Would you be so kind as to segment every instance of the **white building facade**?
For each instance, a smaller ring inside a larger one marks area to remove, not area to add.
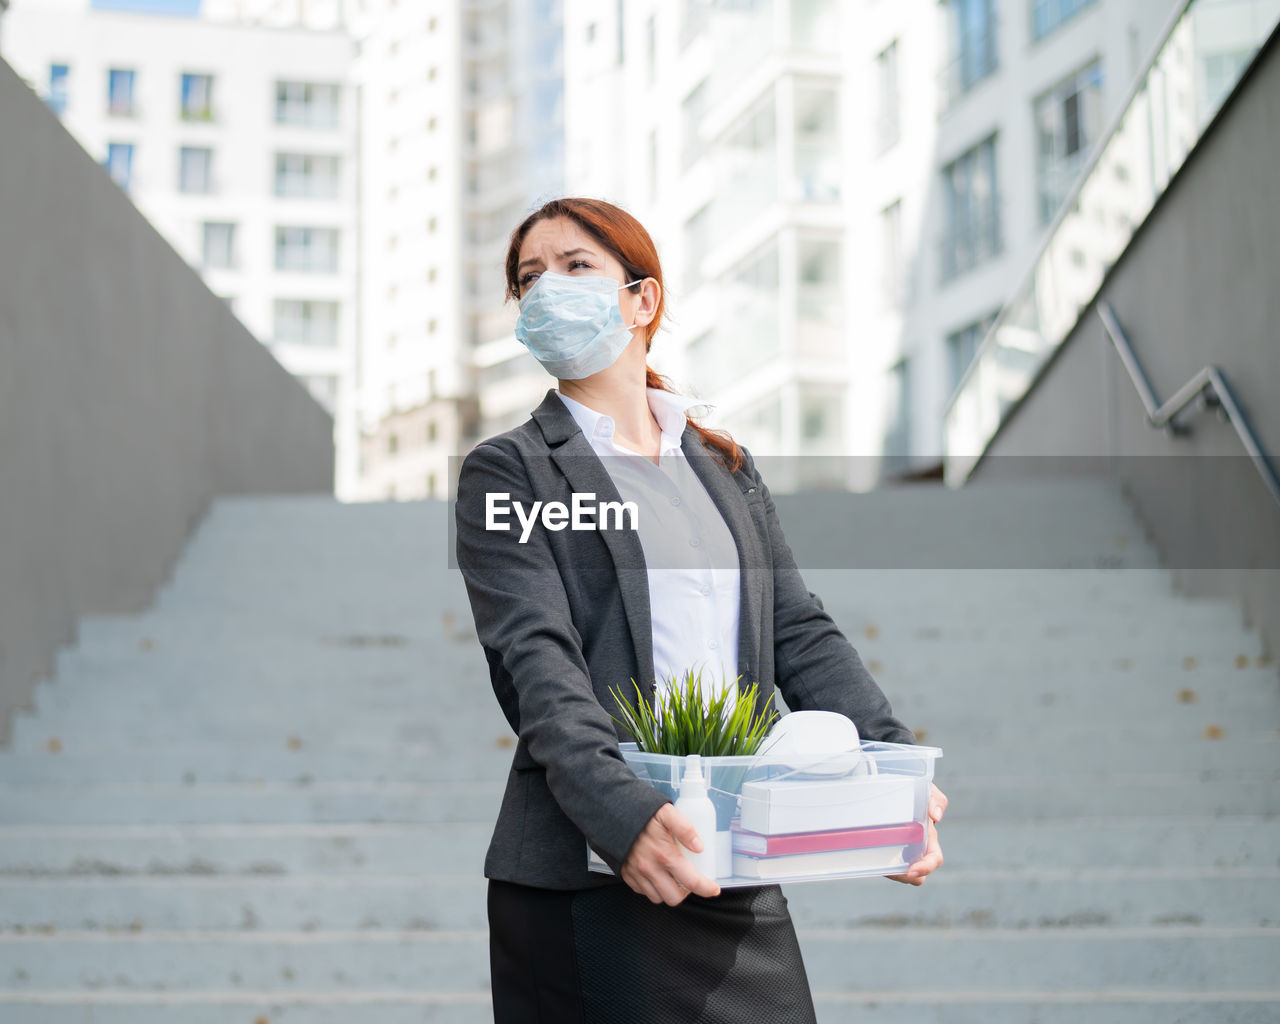
[[[335,416],[335,491],[345,498],[356,491],[358,426],[355,410],[357,315],[357,172],[355,91],[350,84],[355,47],[346,33],[91,9],[87,0],[16,0],[5,18],[4,56],[50,105],[92,158],[102,163],[152,223],[275,356]]]
[[[504,299],[503,264],[508,236],[535,199],[560,191],[562,154],[559,0],[423,0],[411,4],[385,0],[362,0],[352,26],[361,46],[357,69],[362,117],[362,306],[359,402],[361,429],[361,496],[369,499],[443,497],[451,491],[450,458],[469,449],[476,440],[524,419],[550,381],[511,334],[517,309]]]
[[[622,5],[570,0],[566,8],[566,177],[569,190],[616,200],[635,212],[658,239],[667,280],[672,332],[656,340],[651,363],[718,407],[711,425],[724,426],[759,454],[867,456],[851,460],[796,460],[785,486],[870,486],[887,476],[935,470],[942,452],[942,412],[988,323],[1027,271],[1047,225],[1172,10],[1169,0],[767,0],[630,0]]]

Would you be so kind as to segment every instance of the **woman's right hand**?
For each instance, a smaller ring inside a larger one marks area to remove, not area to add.
[[[694,827],[670,802],[658,809],[638,836],[621,868],[621,878],[636,892],[647,897],[652,902],[676,906],[691,892],[704,897],[714,897],[720,895],[720,885],[696,870],[677,845],[677,841],[692,852],[702,852],[703,844]]]

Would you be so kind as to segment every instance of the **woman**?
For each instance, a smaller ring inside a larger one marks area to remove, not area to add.
[[[804,585],[781,531],[772,500],[747,451],[686,418],[693,401],[673,393],[645,360],[665,307],[661,268],[651,237],[631,215],[601,200],[553,200],[529,216],[512,234],[506,262],[507,294],[521,303],[516,334],[558,381],[526,423],[477,446],[463,462],[457,487],[457,553],[497,698],[518,740],[487,862],[493,1003],[496,1022],[812,1022],[814,1010],[786,901],[776,885],[724,890],[694,869],[675,844],[700,851],[703,840],[663,794],[634,774],[621,758],[609,689],[634,679],[651,694],[654,677],[698,663],[719,662],[726,678],[758,682],[764,703],[779,689],[790,709],[830,709],[850,716],[866,739],[913,743],[852,647]],[[554,501],[572,509],[575,493],[581,502],[634,500],[639,520],[613,530],[585,517],[576,530],[544,511]],[[947,799],[934,789],[926,854],[898,879],[917,885],[943,862],[935,828]],[[616,873],[608,876],[587,871],[584,837]]]

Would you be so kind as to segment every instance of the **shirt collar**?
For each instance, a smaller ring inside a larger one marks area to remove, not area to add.
[[[685,425],[687,409],[697,406],[710,406],[701,399],[654,388],[646,387],[646,396],[650,409],[662,432],[661,449],[679,448]],[[588,439],[597,439],[612,442],[615,426],[613,418],[595,410],[557,391],[555,391]]]

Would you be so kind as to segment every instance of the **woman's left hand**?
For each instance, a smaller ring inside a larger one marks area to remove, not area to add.
[[[932,785],[928,815],[928,836],[926,849],[924,855],[912,865],[904,874],[887,876],[892,880],[918,886],[924,883],[927,876],[943,864],[943,855],[939,842],[935,823],[942,819],[948,804],[948,799],[936,785]]]

